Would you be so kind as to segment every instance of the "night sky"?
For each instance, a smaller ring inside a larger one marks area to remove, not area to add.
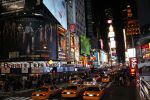
[[[108,44],[108,37],[107,39],[108,33],[108,25],[106,21],[107,20],[105,16],[105,12],[104,9],[112,8],[110,9],[112,9],[113,23],[115,33],[116,37],[115,35],[116,43],[116,50],[118,57],[118,61],[120,62],[124,62],[124,51],[123,30],[122,30],[124,25],[123,18],[125,17],[123,13],[122,14],[122,10],[126,9],[126,5],[130,4],[133,10],[134,15],[136,16],[135,4],[135,0],[102,0],[104,1],[98,0],[92,0],[93,14],[94,21],[97,27],[98,25],[99,29],[99,32],[101,37],[104,41],[104,50],[107,51],[108,51],[108,45],[105,44]]]

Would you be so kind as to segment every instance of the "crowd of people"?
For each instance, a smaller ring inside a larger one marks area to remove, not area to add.
[[[54,74],[50,73],[52,74],[35,75],[37,74],[29,76],[20,76],[22,75],[16,76],[17,75],[13,76],[1,76],[0,79],[0,91],[6,92],[13,91],[28,89],[39,87],[46,84],[54,84],[56,85],[62,83],[66,83],[68,82],[70,77],[79,74],[77,73],[60,73]]]
[[[132,76],[129,71],[128,69],[123,69],[119,71],[115,74],[114,73],[113,79],[114,77],[114,83],[118,86],[130,86],[134,84],[134,82],[135,76]]]

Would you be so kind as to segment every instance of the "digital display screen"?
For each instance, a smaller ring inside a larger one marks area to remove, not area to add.
[[[43,0],[43,3],[52,14],[58,21],[63,27],[63,28],[67,29],[67,19],[66,8],[66,4],[64,0]]]

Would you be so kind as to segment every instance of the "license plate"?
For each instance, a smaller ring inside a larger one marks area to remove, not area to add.
[[[39,96],[39,94],[36,94],[36,96]]]
[[[67,92],[67,94],[70,94],[70,92]]]
[[[89,96],[93,96],[93,94],[89,94]]]

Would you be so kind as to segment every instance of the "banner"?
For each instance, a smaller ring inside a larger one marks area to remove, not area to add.
[[[1,70],[2,75],[3,74],[10,73],[10,68],[2,67]]]

